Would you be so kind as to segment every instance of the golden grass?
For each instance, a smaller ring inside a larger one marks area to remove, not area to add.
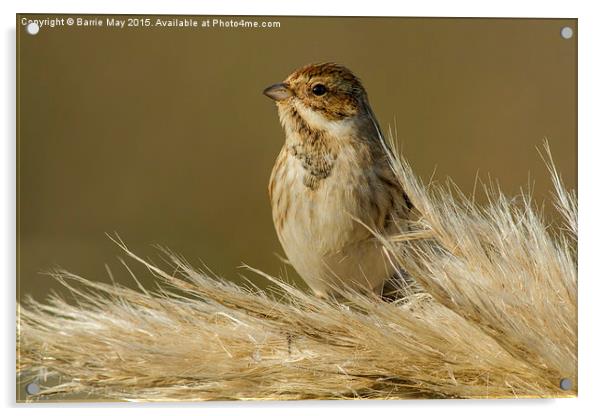
[[[155,292],[90,281],[62,270],[53,275],[72,291],[78,301],[72,304],[55,296],[42,303],[31,299],[19,306],[17,370],[22,380],[31,379],[43,385],[47,376],[60,376],[60,384],[44,386],[37,398],[89,394],[107,399],[140,401],[248,399],[431,398],[574,397],[577,390],[577,274],[576,270],[577,214],[575,194],[565,190],[546,147],[548,164],[556,192],[555,205],[564,222],[563,227],[550,228],[527,195],[510,199],[488,186],[489,203],[481,207],[450,185],[424,185],[415,177],[405,160],[391,159],[400,181],[419,212],[410,231],[383,239],[391,260],[413,277],[422,290],[400,287],[405,296],[396,302],[385,302],[375,296],[345,292],[346,302],[321,299],[256,270],[278,288],[272,292],[236,285],[196,269],[172,254],[173,271],[167,272],[134,255],[121,241],[117,241],[131,260],[144,264],[163,287]],[[562,378],[571,379],[574,388],[565,392],[558,387]]]

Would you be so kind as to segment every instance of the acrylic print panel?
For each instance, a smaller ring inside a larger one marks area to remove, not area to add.
[[[17,15],[18,271],[17,400],[22,401],[186,401],[260,399],[348,399],[573,397],[577,394],[576,325],[576,93],[577,21],[573,19],[493,19],[225,16],[40,15]]]

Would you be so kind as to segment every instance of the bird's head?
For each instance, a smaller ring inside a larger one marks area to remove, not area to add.
[[[354,121],[371,116],[366,92],[359,79],[348,68],[334,63],[308,64],[289,75],[282,83],[275,84],[265,89],[263,93],[277,103],[282,123],[286,126],[294,117],[301,117],[310,128],[327,131],[355,124]]]

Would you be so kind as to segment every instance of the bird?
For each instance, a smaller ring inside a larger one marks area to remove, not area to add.
[[[277,157],[269,180],[268,191],[276,233],[289,262],[318,297],[339,297],[347,290],[382,295],[384,284],[396,273],[376,233],[387,235],[398,230],[409,216],[413,206],[391,167],[383,135],[368,100],[368,95],[360,80],[351,70],[340,64],[328,62],[306,65],[292,72],[284,81],[265,88],[263,94],[275,101],[285,138],[283,147]]]

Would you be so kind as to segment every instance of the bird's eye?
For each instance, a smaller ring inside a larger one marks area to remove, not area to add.
[[[312,93],[317,96],[321,96],[325,94],[327,90],[325,86],[322,84],[317,84],[312,87]]]

